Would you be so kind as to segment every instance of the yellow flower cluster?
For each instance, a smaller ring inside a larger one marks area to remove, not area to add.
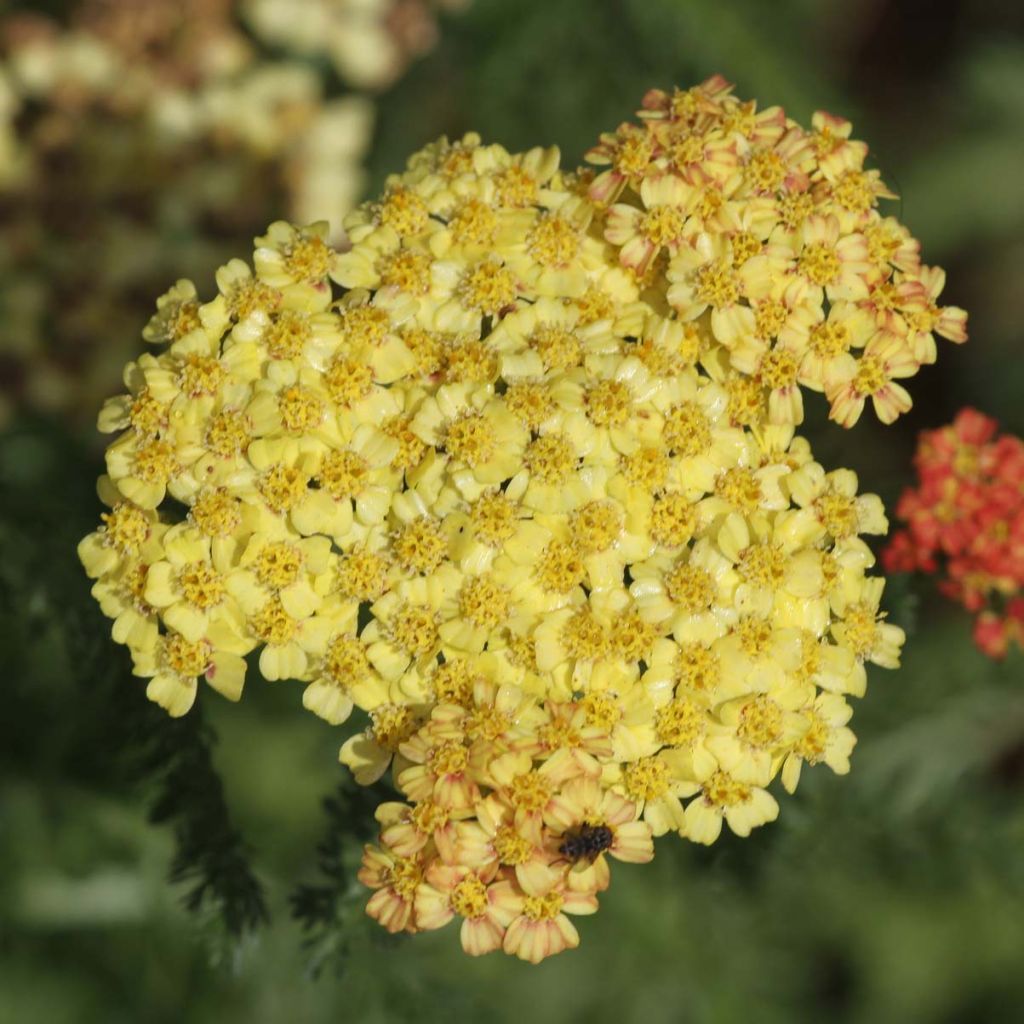
[[[825,472],[787,418],[763,403],[764,378],[733,374],[714,331],[720,318],[683,303],[681,262],[672,263],[670,288],[631,263],[637,246],[617,241],[624,219],[647,225],[640,207],[602,206],[586,196],[611,180],[563,173],[553,148],[514,155],[471,136],[430,145],[345,223],[353,247],[341,255],[325,242],[323,226],[272,225],[248,265],[237,259],[217,273],[218,295],[204,304],[185,280],[163,297],[144,336],[169,347],[127,366],[128,393],[106,404],[99,425],[115,433],[99,493],[112,508],[79,548],[96,595],[153,699],[177,716],[192,706],[199,678],[237,700],[250,652],[265,679],[299,679],[306,709],[337,725],[359,707],[369,723],[341,746],[341,759],[365,785],[390,772],[403,799],[379,807],[380,843],[366,849],[361,878],[374,891],[367,910],[390,931],[434,929],[459,916],[464,949],[475,955],[497,949],[536,962],[580,941],[568,915],[593,912],[610,876],[606,856],[639,863],[652,857],[652,837],[672,832],[697,843],[714,843],[725,823],[739,836],[777,816],[772,779],[793,791],[805,762],[846,773],[854,740],[847,697],[864,694],[866,662],[895,668],[904,635],[878,611],[884,580],[865,575],[875,559],[861,537],[888,528],[879,498],[859,494],[852,471]],[[769,258],[766,274],[796,283],[804,313],[809,292],[796,266]],[[671,235],[677,262],[710,242]],[[738,127],[728,139],[729,152],[758,153]]]
[[[937,305],[946,280],[943,269],[921,265],[919,244],[896,218],[878,213],[878,200],[895,198],[875,170],[863,169],[868,146],[851,138],[851,123],[822,111],[814,114],[810,132],[788,118],[782,109],[738,100],[720,75],[686,91],[651,90],[644,98],[639,124],[627,123],[603,137],[587,158],[603,170],[589,181],[589,198],[608,209],[605,237],[619,248],[619,259],[644,285],[666,299],[681,321],[704,321],[714,342],[703,363],[711,374],[745,394],[754,419],[764,403],[769,422],[799,424],[804,419],[801,386],[827,395],[831,418],[847,428],[857,421],[869,397],[880,420],[889,424],[911,407],[911,397],[899,381],[936,360],[936,334],[959,344],[967,339],[965,311]]]

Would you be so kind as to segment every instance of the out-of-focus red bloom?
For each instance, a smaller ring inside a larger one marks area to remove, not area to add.
[[[979,648],[992,657],[1003,658],[1013,643],[1024,648],[1024,597],[1020,597],[1024,575],[1024,441],[1010,434],[999,435],[996,421],[971,408],[962,410],[951,425],[921,434],[914,462],[918,477],[918,486],[905,490],[896,507],[896,516],[906,526],[894,534],[882,557],[888,572],[919,571],[936,575],[939,590],[977,615],[974,636]]]

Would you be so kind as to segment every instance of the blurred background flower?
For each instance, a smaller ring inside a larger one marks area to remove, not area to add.
[[[194,3],[209,25],[186,46],[213,44],[213,68],[147,55],[147,78],[168,76],[176,96],[207,80],[211,98],[132,117],[190,143],[138,148],[113,112],[147,92],[84,44],[43,71],[18,72],[14,42],[91,34],[77,4],[48,0],[4,7],[5,56],[0,74],[0,359],[9,412],[0,442],[0,645],[7,669],[0,733],[1,1006],[19,1020],[334,1021],[345,1012],[367,1022],[463,1017],[538,1021],[800,1021],[1001,1022],[1018,1019],[1024,991],[1018,967],[1024,939],[1024,701],[1019,650],[996,664],[973,647],[969,617],[926,587],[891,587],[890,619],[910,631],[903,669],[880,679],[858,709],[859,741],[850,778],[809,777],[779,823],[710,850],[669,846],[640,871],[623,865],[598,921],[582,920],[583,947],[529,974],[503,959],[469,961],[446,933],[392,946],[360,923],[349,823],[369,815],[348,810],[344,793],[326,818],[319,803],[334,787],[322,768],[336,746],[335,731],[299,710],[301,691],[268,687],[226,716],[210,701],[201,710],[221,738],[211,762],[202,719],[189,716],[167,734],[174,770],[153,772],[153,751],[131,751],[146,700],[114,653],[75,560],[74,544],[94,523],[98,441],[89,421],[152,311],[151,300],[183,275],[201,280],[277,216],[336,218],[332,211],[292,207],[297,170],[312,165],[250,112],[268,102],[309,118],[307,96],[345,99],[352,93],[321,33],[312,52],[258,35],[256,5],[215,28],[217,3]],[[971,405],[998,419],[1003,432],[1024,435],[1022,337],[1024,318],[1024,12],[1014,5],[963,0],[781,0],[776,4],[698,0],[477,0],[454,18],[439,5],[393,5],[440,19],[436,45],[376,96],[372,141],[364,161],[360,131],[305,134],[326,165],[367,168],[350,194],[372,194],[419,144],[472,129],[513,149],[557,141],[569,166],[624,119],[647,88],[694,84],[717,72],[806,124],[817,107],[851,119],[887,184],[902,197],[894,210],[948,275],[944,300],[970,310],[972,340],[915,377],[914,410],[889,429],[865,419],[853,433],[829,429],[810,407],[804,428],[823,464],[851,466],[891,510],[911,474],[916,438]],[[79,359],[46,414],[25,383],[24,352],[56,352],[64,318],[75,328],[66,350]],[[229,906],[235,923],[260,920],[245,860],[262,880],[274,923],[240,944],[217,921]],[[57,67],[70,78],[57,103],[24,83]],[[213,876],[217,881],[198,918],[181,909],[178,897]],[[119,101],[84,99],[105,78],[120,83]],[[307,883],[298,902],[306,932],[290,917],[288,894],[297,879]],[[304,70],[256,74],[263,60]],[[325,170],[317,204],[337,197]],[[53,148],[40,164],[35,131]],[[325,969],[315,985],[303,973],[311,963]],[[161,184],[137,199],[147,174]],[[95,285],[118,280],[118,299]],[[146,822],[151,807],[171,829]],[[167,886],[168,865],[183,884]]]

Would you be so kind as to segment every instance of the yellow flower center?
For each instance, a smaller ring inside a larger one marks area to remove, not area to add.
[[[824,286],[834,283],[838,278],[841,268],[840,260],[834,248],[823,242],[814,242],[804,246],[798,260],[799,269],[813,284]]]
[[[547,434],[534,439],[528,446],[524,455],[524,463],[532,475],[544,483],[553,485],[563,483],[577,464],[578,457],[570,442],[560,434]]]
[[[592,286],[581,296],[574,300],[574,304],[579,312],[579,326],[586,326],[613,317],[615,310],[615,305],[611,297],[597,288]]]
[[[426,451],[426,445],[411,429],[411,418],[398,416],[391,419],[384,424],[382,429],[387,436],[397,442],[398,448],[391,464],[392,468],[409,470],[413,468],[421,462]]]
[[[494,211],[484,203],[475,199],[469,199],[459,207],[449,222],[449,228],[456,243],[463,246],[487,246],[493,241],[498,225],[497,217]]]
[[[249,277],[235,284],[227,298],[228,309],[233,318],[239,321],[245,320],[256,311],[270,313],[278,308],[282,299],[281,293],[258,279]]]
[[[125,502],[119,502],[113,506],[110,512],[101,515],[104,543],[125,553],[137,552],[149,536],[151,527],[150,521],[142,510],[135,506]]]
[[[388,870],[386,876],[386,881],[400,899],[406,902],[411,902],[414,898],[417,890],[423,879],[422,867],[413,858],[396,858],[393,864]]]
[[[538,382],[519,382],[509,386],[505,396],[506,406],[513,415],[532,431],[537,431],[543,423],[553,415],[556,407],[545,384]]]
[[[674,700],[659,710],[656,719],[656,734],[659,741],[665,745],[681,747],[690,745],[703,735],[705,728],[705,714],[702,708],[689,698],[682,697]]]
[[[660,205],[647,210],[640,219],[639,232],[649,243],[658,248],[673,244],[680,240],[683,234],[686,216],[682,209],[667,205]]]
[[[809,714],[810,721],[807,730],[794,746],[794,752],[810,764],[816,764],[824,757],[827,747],[830,732],[828,724],[818,713],[812,710]]]
[[[763,149],[753,153],[744,170],[744,175],[751,188],[758,192],[767,193],[772,193],[778,190],[786,177],[786,168],[782,159],[775,151]]]
[[[847,647],[859,658],[865,658],[871,653],[877,643],[877,626],[875,610],[869,607],[862,604],[852,606],[846,609],[843,618],[842,642]]]
[[[567,593],[580,584],[587,574],[579,550],[572,541],[554,540],[547,545],[534,567],[534,573],[538,583],[543,590],[561,594]]]
[[[579,660],[599,660],[608,654],[610,639],[605,628],[594,618],[588,607],[584,608],[572,615],[563,627],[562,640],[570,656]]]
[[[698,300],[717,309],[730,306],[737,302],[740,296],[739,282],[730,262],[719,260],[700,267],[695,274],[694,290]]]
[[[596,425],[612,427],[621,426],[629,420],[632,403],[632,396],[627,386],[619,381],[605,380],[599,382],[585,392],[584,400],[588,416]]]
[[[396,646],[413,656],[424,656],[434,649],[437,643],[437,625],[435,616],[428,608],[415,606],[405,606],[397,611],[389,624],[389,633]]]
[[[278,314],[265,333],[264,338],[269,355],[276,360],[291,360],[299,358],[302,354],[305,346],[312,336],[312,328],[306,315],[296,311],[285,310]]]
[[[581,699],[580,704],[584,710],[587,725],[610,732],[622,717],[622,711],[615,699],[606,693],[593,692],[587,694]]]
[[[540,811],[549,803],[554,791],[554,784],[551,779],[536,770],[532,770],[513,778],[508,788],[508,798],[514,808],[530,813]]]
[[[484,493],[470,508],[470,518],[476,538],[488,546],[497,547],[514,533],[516,520],[515,505],[502,491]]]
[[[762,494],[760,484],[751,470],[741,467],[734,467],[719,475],[715,482],[715,494],[742,513],[751,514],[757,510],[762,500]]]
[[[509,825],[500,825],[491,843],[502,865],[514,866],[526,863],[532,855],[534,848],[530,842]]]
[[[815,513],[827,532],[836,540],[846,539],[857,534],[858,516],[854,499],[840,494],[822,494],[814,503]]]
[[[459,608],[461,615],[478,627],[490,630],[495,628],[507,619],[509,604],[507,593],[489,574],[467,578],[459,593]]]
[[[848,327],[844,323],[830,320],[816,324],[810,329],[808,341],[810,350],[816,355],[824,359],[832,359],[846,352],[850,347],[852,341]]]
[[[418,327],[412,327],[403,332],[402,341],[416,361],[418,371],[425,376],[432,376],[440,372],[444,365],[446,352],[442,341],[438,335]]]
[[[582,357],[580,342],[572,332],[554,325],[541,325],[534,330],[529,339],[529,344],[538,354],[547,370],[569,369],[579,364]]]
[[[792,231],[799,227],[813,212],[815,205],[814,200],[809,192],[801,192],[787,195],[777,202],[777,210],[780,221],[788,230]]]
[[[383,286],[394,287],[413,296],[425,296],[431,289],[431,262],[429,256],[420,252],[401,249],[379,258],[377,268]]]
[[[317,478],[324,490],[334,498],[339,500],[356,496],[367,486],[370,467],[366,460],[356,453],[348,450],[334,450],[327,454],[317,474]]]
[[[737,564],[737,570],[743,579],[758,586],[776,588],[780,587],[785,577],[787,568],[787,558],[781,547],[768,543],[749,546],[743,551]]]
[[[547,213],[541,216],[531,231],[527,239],[528,252],[542,266],[550,268],[563,268],[569,266],[578,254],[582,239],[576,228],[556,214]]]
[[[785,324],[788,314],[787,307],[780,301],[772,299],[766,299],[757,303],[754,308],[755,320],[755,333],[757,337],[767,341],[774,339]]]
[[[205,639],[194,643],[187,641],[181,634],[171,633],[162,637],[162,660],[170,670],[183,679],[192,679],[205,673],[210,665],[212,650],[211,646]]]
[[[483,414],[468,411],[449,424],[445,437],[445,448],[454,459],[464,462],[471,467],[478,467],[491,459],[497,451],[497,439],[493,426]]]
[[[792,387],[796,383],[799,367],[798,361],[790,351],[783,349],[774,349],[765,354],[760,365],[759,374],[762,385],[771,389],[784,389]]]
[[[763,657],[768,653],[773,635],[772,627],[769,621],[758,617],[745,617],[735,626],[733,631],[744,653],[753,658]]]
[[[714,652],[698,643],[689,643],[681,646],[676,663],[681,684],[701,693],[711,693],[717,687],[720,677],[720,666],[717,656]]]
[[[705,453],[710,449],[712,441],[711,424],[701,407],[696,402],[685,402],[671,408],[666,415],[663,434],[668,447],[676,454],[685,457],[697,456]]]
[[[179,385],[183,393],[191,397],[216,394],[222,385],[226,376],[225,372],[216,358],[190,354],[185,359],[179,372]]]
[[[762,384],[757,378],[737,376],[730,379],[725,383],[728,394],[728,415],[731,423],[748,426],[756,423],[762,418],[764,404]]]
[[[538,195],[537,182],[530,173],[519,166],[514,165],[507,168],[493,177],[493,181],[498,205],[519,208],[535,205]]]
[[[355,550],[342,556],[337,565],[337,583],[336,588],[339,595],[357,598],[362,601],[374,601],[387,590],[389,562],[383,555],[365,550]]]
[[[395,540],[394,550],[397,561],[411,571],[426,574],[433,572],[445,558],[447,551],[447,541],[437,520],[424,516],[409,523],[399,534]]]
[[[274,594],[263,606],[260,610],[249,617],[250,627],[255,635],[267,644],[281,646],[292,640],[296,633],[299,625],[285,610],[278,596]]]
[[[491,383],[498,377],[499,365],[496,354],[481,341],[469,341],[451,347],[447,353],[446,380],[454,382]]]
[[[205,437],[206,446],[212,454],[226,459],[237,456],[246,450],[252,438],[250,421],[244,413],[233,410],[225,410],[216,415],[210,420]]]
[[[429,212],[426,204],[418,194],[407,188],[399,186],[389,190],[380,206],[378,214],[379,222],[402,236],[412,236],[420,233],[428,226]]]
[[[612,646],[619,657],[628,662],[638,662],[646,657],[657,635],[653,626],[645,621],[635,612],[630,612],[616,620],[613,629]]]
[[[201,321],[199,315],[199,303],[194,300],[186,300],[177,304],[173,311],[168,318],[170,340],[179,340],[201,326]]]
[[[178,466],[174,448],[169,442],[161,440],[152,440],[137,449],[135,455],[135,470],[138,477],[145,482],[154,484],[165,483],[173,474]]]
[[[431,835],[436,831],[446,826],[450,819],[449,810],[431,800],[426,800],[415,805],[410,814],[410,820],[416,830],[425,835]]]
[[[513,724],[511,716],[492,706],[485,706],[477,709],[466,719],[466,734],[473,739],[483,739],[492,743],[506,733]]]
[[[416,722],[412,711],[408,706],[390,704],[381,706],[370,711],[371,730],[374,741],[383,749],[392,752],[397,751],[398,747],[410,737],[416,728]]]
[[[197,608],[203,610],[216,606],[223,600],[225,589],[222,576],[208,564],[196,563],[183,568],[178,575],[178,584],[185,602]]]
[[[488,907],[487,890],[483,882],[475,875],[470,875],[454,887],[449,897],[449,904],[454,912],[465,918],[475,919],[484,915]]]
[[[621,174],[631,177],[642,174],[647,168],[653,156],[653,140],[642,132],[634,131],[629,134],[619,138],[614,155],[614,166]]]
[[[320,282],[327,274],[330,267],[332,251],[319,236],[299,237],[289,245],[285,253],[285,266],[288,273],[296,280],[314,284]]]
[[[353,347],[367,346],[378,347],[384,343],[391,328],[390,318],[386,310],[370,304],[345,307],[340,313],[340,326],[343,334]]]
[[[637,449],[622,460],[623,473],[630,482],[650,492],[661,490],[664,486],[669,471],[669,459],[665,452],[656,447],[645,446]]]
[[[301,501],[305,497],[309,480],[306,474],[296,467],[284,465],[272,466],[263,476],[258,483],[260,492],[271,509],[277,512],[285,512]]]
[[[283,391],[278,400],[278,404],[283,426],[288,431],[295,433],[308,433],[316,429],[324,418],[324,403],[312,393],[298,386],[292,386]]]
[[[535,646],[534,642],[530,637],[514,634],[507,637],[506,656],[510,664],[530,672],[537,672]]]
[[[741,268],[747,261],[760,253],[762,249],[762,243],[756,236],[749,232],[737,232],[730,240],[732,255],[732,264],[735,270]]]
[[[840,178],[832,188],[832,197],[839,205],[853,213],[865,213],[877,204],[877,198],[876,193],[867,174],[854,170],[847,170]]]
[[[665,576],[665,588],[670,599],[682,610],[691,614],[696,614],[706,611],[714,603],[717,593],[714,578],[705,569],[683,562]]]
[[[242,517],[239,501],[228,494],[224,488],[218,488],[201,494],[196,500],[190,511],[190,518],[204,535],[211,537],[228,537],[241,525]]]
[[[552,891],[542,896],[527,896],[524,901],[523,913],[529,920],[536,921],[553,920],[561,913],[565,898],[558,892]]]
[[[466,307],[477,310],[486,315],[493,316],[513,305],[518,291],[515,277],[509,270],[497,262],[486,261],[479,264],[466,274],[459,287],[459,295]]]
[[[370,674],[371,668],[363,645],[355,636],[343,635],[335,638],[330,644],[324,657],[323,670],[326,677],[335,685],[343,689]]]
[[[431,749],[427,761],[427,766],[434,776],[456,775],[464,772],[468,764],[468,749],[458,740],[448,740]]]
[[[150,436],[156,435],[166,424],[166,407],[159,402],[153,397],[148,388],[143,388],[133,402],[129,412],[129,419],[132,427],[139,435]]]
[[[434,698],[437,704],[451,704],[467,707],[472,698],[473,680],[466,662],[460,659],[445,662],[438,666],[431,677],[431,681]]]
[[[888,383],[889,379],[883,362],[876,356],[866,355],[860,360],[853,384],[855,391],[862,396],[874,395],[882,390]]]
[[[718,807],[731,807],[748,801],[752,795],[750,787],[738,782],[722,771],[717,771],[703,784],[703,797],[708,804]]]
[[[622,512],[616,504],[610,501],[595,500],[587,503],[573,512],[570,521],[571,533],[575,540],[576,547],[584,554],[590,554],[607,550],[618,538],[623,526]]]
[[[274,589],[287,587],[294,583],[297,579],[303,563],[303,556],[301,551],[296,545],[285,542],[274,542],[265,545],[259,552],[253,564],[254,571],[261,584]]]
[[[667,152],[670,160],[679,171],[686,171],[690,165],[702,163],[704,158],[705,150],[705,141],[702,135],[687,134],[680,137],[675,138],[668,148]]]
[[[654,757],[645,757],[624,767],[624,785],[630,797],[637,801],[651,801],[659,799],[668,793],[670,782],[668,768],[664,762]]]
[[[351,358],[338,357],[334,360],[323,376],[323,382],[331,399],[340,407],[350,407],[368,395],[372,389],[373,379],[373,371],[366,362]]]
[[[743,706],[737,728],[737,735],[740,740],[757,749],[767,750],[777,745],[782,734],[784,718],[782,709],[776,701],[766,695],[759,695]]]
[[[682,495],[674,493],[663,494],[654,500],[651,513],[650,530],[652,538],[661,545],[672,547],[687,544],[692,537],[697,525],[696,507]]]

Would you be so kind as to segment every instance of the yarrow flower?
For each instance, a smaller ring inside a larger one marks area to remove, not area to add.
[[[888,572],[921,572],[935,576],[940,591],[975,615],[974,638],[981,651],[994,658],[1003,658],[1013,644],[1024,648],[1024,511],[1024,441],[1010,434],[999,435],[997,422],[974,409],[964,408],[950,425],[921,433],[914,461],[918,476],[917,486],[905,490],[896,508],[896,516],[907,525],[893,536],[882,557]]]
[[[306,709],[339,726],[358,709],[366,725],[343,741],[339,756],[362,785],[389,775],[401,797],[378,808],[379,840],[366,848],[360,879],[373,891],[367,911],[389,931],[431,930],[459,918],[463,948],[472,955],[498,950],[535,962],[579,943],[574,917],[595,912],[615,860],[638,864],[653,856],[652,838],[669,833],[711,844],[725,827],[741,837],[778,816],[773,780],[792,793],[805,764],[849,771],[851,698],[865,693],[867,663],[896,668],[904,635],[880,611],[884,580],[867,575],[875,560],[863,537],[887,532],[882,504],[848,470],[826,471],[778,408],[794,408],[794,393],[781,383],[773,406],[763,377],[732,368],[715,333],[714,295],[746,291],[717,227],[727,212],[708,203],[624,208],[630,179],[562,172],[554,148],[513,154],[470,135],[428,146],[344,224],[353,246],[341,255],[325,242],[323,226],[276,224],[258,241],[252,268],[237,259],[217,273],[218,295],[203,303],[185,282],[162,299],[148,334],[171,344],[126,368],[127,394],[107,404],[100,425],[116,433],[99,493],[112,509],[79,549],[97,596],[154,700],[176,715],[188,711],[201,678],[232,700],[242,695],[245,655],[256,654],[264,678],[298,680]],[[774,302],[805,330],[812,288],[834,291],[833,322],[855,322],[860,242],[844,244],[830,221],[790,244],[842,247],[834,281],[801,283],[798,264],[766,253],[751,298]],[[704,87],[693,101],[735,118],[692,159],[729,182],[747,155],[740,138],[790,151],[775,121]],[[621,135],[636,160],[659,151],[660,116]],[[707,230],[699,243],[664,227],[694,217]],[[678,255],[671,281],[648,272]]]
[[[708,342],[700,357],[707,371],[740,389],[751,383],[747,400],[774,424],[801,424],[803,417],[802,387],[826,395],[831,418],[847,428],[856,423],[869,398],[879,419],[889,424],[912,406],[902,381],[936,359],[936,334],[959,344],[967,339],[965,311],[937,304],[946,280],[942,269],[921,264],[919,244],[895,218],[879,212],[879,201],[895,198],[874,170],[863,168],[868,146],[851,138],[851,123],[822,111],[814,114],[810,132],[786,117],[782,109],[738,100],[726,80],[715,76],[686,91],[648,91],[637,123],[624,123],[589,152],[588,161],[602,170],[586,174],[588,197],[607,211],[605,236],[618,250],[619,260],[645,288],[664,292],[679,321],[700,324]]]

